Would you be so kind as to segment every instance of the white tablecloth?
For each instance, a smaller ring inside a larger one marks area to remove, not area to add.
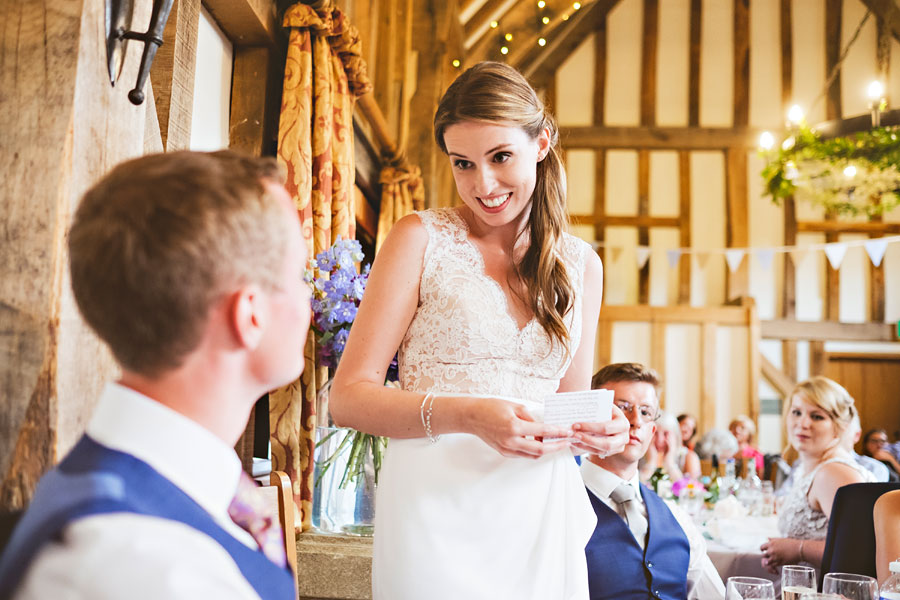
[[[714,538],[706,541],[708,554],[724,582],[731,576],[747,576],[765,578],[778,584],[780,577],[769,572],[761,565],[762,553],[759,548],[770,537],[780,537],[775,516],[766,517],[746,517],[735,519],[715,519],[707,524],[706,531]]]

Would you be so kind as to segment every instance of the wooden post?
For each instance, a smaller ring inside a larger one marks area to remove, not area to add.
[[[602,126],[605,121],[605,97],[607,66],[607,21],[605,17],[595,32],[594,43],[595,66],[594,77],[594,91],[593,122],[594,126]],[[594,209],[593,213],[594,233],[595,240],[599,242],[605,242],[605,211],[606,171],[607,155],[605,149],[598,149],[594,151],[595,171]],[[608,254],[602,244],[597,250],[605,264]]]
[[[197,43],[201,0],[176,0],[173,5],[163,35],[164,42],[158,51],[151,68],[151,78],[163,145],[167,151],[189,149],[190,142]]]
[[[11,0],[0,4],[0,39],[6,40],[0,67],[0,190],[6,204],[0,225],[0,315],[0,409],[4,416],[0,425],[0,509],[22,509],[32,495],[37,479],[78,441],[103,386],[117,372],[107,350],[82,322],[70,292],[66,238],[69,223],[83,193],[115,164],[143,153],[146,115],[153,102],[134,107],[126,97],[137,76],[140,48],[131,45],[117,87],[110,86],[106,66],[106,48],[103,29],[104,5],[100,2],[64,2],[52,7],[28,0]],[[149,22],[149,3],[136,3],[134,23]]]
[[[683,150],[678,152],[679,162],[679,202],[680,206],[679,243],[682,248],[689,248],[691,244],[691,206],[690,151]],[[691,274],[691,256],[683,253],[679,260],[678,304],[689,304],[690,300]]]
[[[689,73],[689,83],[688,122],[689,126],[695,127],[699,125],[700,69],[701,37],[702,29],[702,0],[691,0],[690,15],[690,26]]]
[[[649,150],[638,150],[638,216],[645,216],[649,215]],[[649,300],[649,287],[650,261],[647,261],[639,272],[639,304],[647,304]],[[649,229],[645,226],[638,226],[638,245],[643,246],[649,246]]]

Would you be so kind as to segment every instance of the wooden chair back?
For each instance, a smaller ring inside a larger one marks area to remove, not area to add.
[[[286,558],[294,577],[295,591],[297,587],[297,556],[295,518],[291,482],[289,477],[284,471],[273,471],[270,475],[270,484],[258,488],[260,494],[272,509],[273,513],[277,514],[284,534]]]

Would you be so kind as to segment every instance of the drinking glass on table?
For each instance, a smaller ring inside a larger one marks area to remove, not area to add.
[[[793,565],[785,565],[782,569],[782,600],[798,600],[802,595],[816,592],[816,576],[815,569],[807,566]]]
[[[841,595],[829,593],[808,592],[800,595],[799,600],[845,600]]]
[[[729,577],[726,584],[726,600],[746,600],[750,599],[767,600],[775,600],[775,593],[773,583],[766,579],[751,577]]]
[[[838,594],[847,600],[878,600],[878,588],[876,580],[870,576],[842,573],[829,573],[824,576],[822,592]]]

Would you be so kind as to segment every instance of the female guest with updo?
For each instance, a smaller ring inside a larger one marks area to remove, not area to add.
[[[784,416],[789,442],[798,455],[791,486],[786,495],[778,516],[779,528],[784,538],[770,538],[761,548],[763,554],[762,565],[773,573],[779,573],[781,565],[805,562],[819,568],[821,563],[832,505],[837,488],[848,484],[874,481],[874,476],[858,464],[841,443],[843,432],[850,424],[856,412],[853,399],[842,386],[828,378],[817,376],[797,385],[786,402]]]

